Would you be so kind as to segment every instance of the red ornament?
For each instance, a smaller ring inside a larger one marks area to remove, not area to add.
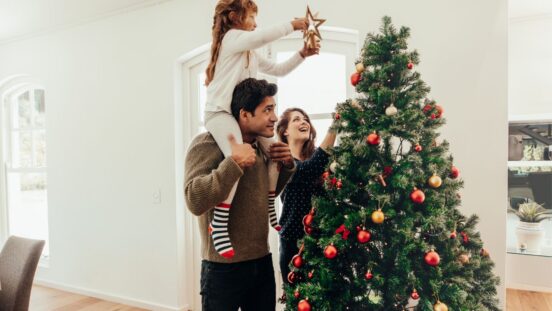
[[[453,231],[450,235],[450,239],[456,239],[457,235],[456,231]]]
[[[329,259],[332,259],[336,257],[337,255],[337,250],[333,244],[331,244],[326,247],[324,251],[324,256]]]
[[[287,276],[287,279],[290,284],[293,284],[297,279],[297,275],[292,271],[290,271]]]
[[[350,231],[346,228],[344,224],[341,225],[341,226],[336,229],[335,233],[338,234],[342,234],[342,238],[345,240],[347,240],[350,233]]]
[[[341,118],[340,114],[336,112],[334,118],[336,119],[334,120],[339,120]]]
[[[410,62],[407,64],[407,68],[410,70],[413,69],[414,65],[412,62]]]
[[[357,72],[356,72],[352,74],[350,79],[351,81],[351,83],[354,87],[355,86],[360,82],[361,78],[361,74]]]
[[[363,230],[362,230],[357,233],[357,239],[359,243],[366,243],[370,241],[371,237],[371,236],[370,232]]]
[[[306,226],[305,225],[304,230],[307,235],[310,235],[311,234],[313,230],[312,227],[308,226]]]
[[[469,243],[469,239],[468,235],[464,232],[459,233],[461,234],[463,239],[463,243],[465,244]]]
[[[433,110],[434,108],[436,111],[436,113],[432,113],[430,116],[432,120],[433,119],[440,118],[442,115],[444,111],[444,110],[440,105],[436,105],[436,103],[433,107],[431,104],[426,104],[423,109],[423,113],[427,113]]]
[[[369,269],[365,275],[366,280],[371,280],[373,277],[373,275]]]
[[[424,202],[425,198],[425,194],[420,190],[415,188],[413,192],[410,195],[411,200],[415,203],[420,204]]]
[[[438,253],[433,250],[429,251],[431,252],[426,253],[426,254],[424,257],[425,262],[429,265],[432,266],[436,266],[439,264],[440,260]]]
[[[420,297],[416,290],[414,289],[412,293],[411,294],[411,298],[415,300],[418,300]]]
[[[424,114],[425,113],[429,112],[432,108],[433,107],[429,104],[426,104],[423,109]]]
[[[336,183],[336,187],[339,191],[342,187],[342,182],[340,178]]]
[[[337,183],[337,178],[333,177],[331,180],[332,187],[333,185],[334,187]]]
[[[438,112],[436,115],[437,118],[440,118],[442,115],[444,111],[444,109],[439,105],[435,105],[435,107]]]
[[[367,136],[366,142],[371,145],[379,145],[380,141],[380,139],[379,135],[374,132]]]
[[[308,300],[303,299],[305,300],[301,300],[298,304],[298,311],[311,311],[311,307],[308,301]]]
[[[325,180],[327,180],[329,178],[330,174],[330,172],[326,171],[322,174],[322,178]]]
[[[459,176],[460,172],[458,168],[454,166],[452,166],[451,169],[450,177],[453,179],[455,179]]]
[[[313,271],[310,271],[308,274],[308,278],[311,279],[313,278]]]
[[[294,292],[294,297],[297,298],[301,297],[300,296],[300,293],[297,291]]]
[[[312,223],[314,217],[313,215],[309,213],[310,214],[305,215],[303,218],[303,225],[306,226],[310,226]]]
[[[416,152],[421,152],[423,149],[421,145],[417,144],[416,145],[414,149]]]
[[[299,268],[303,265],[303,261],[302,257],[298,254],[295,254],[292,259],[292,263],[294,267]]]
[[[391,175],[391,174],[393,170],[394,169],[390,166],[385,166],[384,169],[384,176],[386,177],[390,175]]]

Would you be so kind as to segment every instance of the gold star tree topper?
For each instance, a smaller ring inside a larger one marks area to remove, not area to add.
[[[303,37],[308,49],[313,49],[317,47],[317,43],[322,39],[318,27],[324,23],[326,19],[318,19],[318,13],[312,14],[309,6],[307,6],[306,16],[305,17],[308,22],[308,29],[304,33]]]

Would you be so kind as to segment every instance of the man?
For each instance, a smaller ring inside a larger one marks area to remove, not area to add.
[[[268,231],[269,225],[267,191],[268,193],[268,169],[264,154],[256,147],[258,138],[264,137],[268,138],[274,136],[274,126],[278,119],[275,113],[275,102],[273,97],[277,91],[276,85],[263,80],[249,78],[237,85],[233,93],[232,106],[232,113],[238,122],[243,139],[244,144],[236,144],[234,137],[229,137],[233,154],[226,159],[210,133],[199,134],[192,142],[187,154],[185,166],[185,196],[188,209],[197,216],[202,240],[202,257],[201,282],[202,310],[207,311],[217,311],[221,310],[236,311],[239,307],[243,311],[275,310],[276,299],[274,273],[268,243]],[[239,182],[229,217],[228,231],[235,251],[233,258],[225,258],[218,254],[209,235],[209,225],[214,216],[214,207],[226,198],[232,187],[239,178]],[[278,142],[272,145],[268,153],[271,159],[282,163],[276,192],[280,193],[295,170],[295,165],[289,148],[286,143]]]

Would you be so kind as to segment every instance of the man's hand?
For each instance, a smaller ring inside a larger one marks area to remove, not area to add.
[[[290,149],[288,145],[282,142],[276,142],[269,146],[269,152],[271,160],[275,162],[282,162],[285,167],[288,168],[292,168],[293,166],[293,160]]]
[[[234,136],[231,133],[228,137],[231,147],[232,153],[231,157],[242,169],[253,166],[256,161],[256,155],[255,151],[251,145],[246,143],[244,144],[238,144]]]

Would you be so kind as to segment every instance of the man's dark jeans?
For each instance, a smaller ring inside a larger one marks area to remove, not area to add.
[[[241,308],[241,311],[274,311],[276,304],[276,290],[274,273],[271,254],[259,259],[236,263],[219,263],[203,260],[201,270],[201,279],[202,311],[235,311]]]

